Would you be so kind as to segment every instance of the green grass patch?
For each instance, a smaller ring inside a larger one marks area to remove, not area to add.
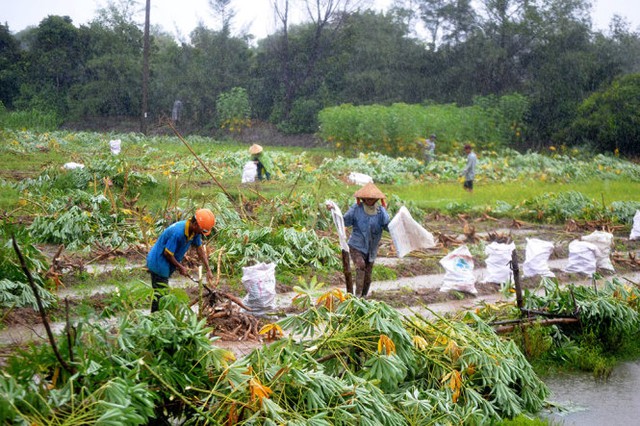
[[[484,182],[476,183],[473,193],[466,193],[459,182],[428,182],[417,184],[397,186],[393,185],[385,185],[383,190],[390,194],[394,194],[404,200],[411,200],[419,207],[425,209],[448,210],[455,210],[457,205],[464,209],[481,209],[487,206],[495,207],[497,202],[501,201],[515,206],[525,200],[529,200],[550,193],[559,193],[571,191],[579,192],[599,203],[604,202],[605,206],[614,201],[640,201],[640,182],[631,182],[624,180],[598,180],[594,179],[589,181],[565,182],[518,181],[514,182]]]

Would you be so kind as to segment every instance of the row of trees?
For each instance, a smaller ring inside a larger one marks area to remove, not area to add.
[[[316,132],[318,111],[348,102],[356,105],[406,103],[471,105],[478,96],[519,94],[527,97],[529,108],[521,133],[529,146],[563,143],[598,143],[602,149],[612,149],[614,141],[602,143],[603,134],[594,136],[593,128],[578,135],[595,113],[591,95],[603,97],[616,78],[640,72],[640,33],[632,31],[622,18],[614,17],[607,34],[592,30],[588,0],[483,0],[473,3],[469,0],[397,0],[389,11],[381,13],[364,8],[362,1],[344,0],[271,0],[279,30],[257,41],[248,33],[233,34],[233,12],[230,0],[210,0],[211,10],[220,17],[220,27],[214,29],[199,25],[187,39],[178,41],[158,27],[152,27],[148,110],[152,119],[170,114],[175,100],[182,100],[184,118],[194,127],[204,131],[217,128],[230,118],[216,110],[221,96],[241,87],[248,96],[252,118],[273,122],[287,132]],[[135,0],[127,0],[101,9],[91,23],[76,28],[69,17],[49,16],[36,26],[13,35],[7,25],[0,26],[0,100],[7,108],[53,111],[66,121],[89,116],[141,116],[143,35]],[[308,14],[304,23],[291,24],[292,8],[301,4]],[[627,143],[615,147],[628,152],[638,152],[637,139],[626,137]],[[625,79],[622,84],[637,84],[637,79]],[[603,113],[613,116],[623,112],[614,110]]]

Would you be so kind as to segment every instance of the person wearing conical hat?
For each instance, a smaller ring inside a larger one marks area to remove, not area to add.
[[[353,227],[348,242],[350,255],[356,269],[355,288],[355,295],[361,297],[367,297],[371,282],[372,269],[376,258],[383,230],[387,231],[390,218],[386,208],[386,196],[373,183],[369,183],[355,192],[356,203],[351,206],[344,216],[344,225]]]
[[[169,278],[176,270],[183,276],[190,277],[188,270],[181,262],[190,247],[195,245],[199,257],[206,270],[207,282],[213,283],[213,274],[210,268],[208,258],[204,249],[202,237],[210,234],[217,220],[211,210],[204,208],[197,210],[190,219],[177,222],[165,229],[147,255],[147,267],[150,274],[153,290],[153,298],[151,308],[152,313],[158,310],[160,299],[168,286]]]
[[[266,180],[270,180],[272,165],[270,158],[265,154],[262,145],[254,144],[249,148],[249,152],[251,156],[251,161],[255,161],[257,168],[257,177],[260,181],[266,178]]]

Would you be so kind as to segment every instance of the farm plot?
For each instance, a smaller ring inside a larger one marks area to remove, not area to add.
[[[124,139],[126,158],[101,153],[107,142],[90,135],[50,135],[30,142],[30,134],[19,135],[18,153],[32,160],[52,155],[86,164],[81,170],[61,170],[58,162],[30,172],[27,180],[2,183],[14,197],[4,215],[3,242],[16,238],[38,285],[51,322],[65,324],[68,311],[74,321],[56,337],[58,354],[49,343],[11,351],[2,380],[5,420],[34,422],[75,421],[139,424],[188,418],[190,424],[305,422],[324,424],[355,423],[412,424],[416,418],[466,423],[514,417],[541,409],[547,391],[528,363],[536,354],[575,361],[582,358],[578,342],[585,330],[603,349],[616,350],[637,331],[637,243],[626,238],[636,200],[609,194],[606,204],[581,196],[544,197],[501,205],[503,210],[460,203],[436,210],[429,207],[428,190],[412,198],[391,197],[390,212],[405,204],[438,239],[439,246],[401,261],[378,262],[370,301],[345,296],[342,289],[338,247],[323,201],[330,198],[348,206],[354,189],[346,184],[346,174],[359,164],[388,169],[378,177],[390,176],[385,190],[392,194],[408,186],[447,179],[423,174],[424,170],[381,156],[360,157],[355,162],[321,159],[319,154],[274,152],[279,168],[274,181],[244,187],[236,183],[245,149],[191,141],[227,192],[220,190],[177,142]],[[542,327],[534,321],[507,339],[497,335],[492,324],[501,321],[523,322],[522,312],[513,302],[503,303],[497,284],[478,284],[479,297],[459,292],[441,293],[436,285],[407,286],[405,279],[435,281],[442,272],[437,261],[454,247],[467,244],[481,267],[486,243],[509,237],[521,247],[526,237],[536,236],[556,242],[555,260],[566,258],[567,242],[603,227],[616,234],[612,257],[619,277],[606,274],[595,287],[558,285],[584,280],[558,271],[559,282],[522,281],[530,309],[557,317],[573,315],[579,306],[584,328]],[[277,262],[280,309],[259,324],[239,315],[231,297],[214,304],[206,316],[189,308],[205,296],[197,286],[175,280],[164,310],[148,316],[150,290],[143,260],[150,243],[166,225],[203,205],[212,208],[220,223],[208,246],[211,263],[218,275],[216,290],[240,299],[245,293],[239,284],[241,267],[257,261]],[[3,247],[4,300],[3,319],[37,318],[36,304],[9,245]],[[637,185],[633,165],[613,159],[621,173],[610,173],[630,185]],[[441,302],[453,309],[472,306],[463,317],[428,308]],[[219,344],[224,334],[255,340],[237,345]],[[386,237],[380,253],[389,260],[395,257],[393,245]],[[83,294],[87,294],[66,307],[61,294]],[[224,330],[213,319],[243,319]],[[91,268],[108,261],[111,271],[90,272]],[[490,294],[496,298],[473,308],[474,302]],[[442,159],[441,167],[454,169],[458,163]],[[75,136],[88,144],[84,151],[76,146]]]

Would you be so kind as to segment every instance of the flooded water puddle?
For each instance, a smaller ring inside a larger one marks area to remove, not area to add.
[[[604,425],[611,426],[640,424],[640,360],[632,362],[626,362],[615,368],[608,380],[596,380],[590,373],[568,374],[562,374],[543,379],[551,391],[548,400],[560,405],[564,410],[546,415],[553,423],[568,426],[599,426]]]

